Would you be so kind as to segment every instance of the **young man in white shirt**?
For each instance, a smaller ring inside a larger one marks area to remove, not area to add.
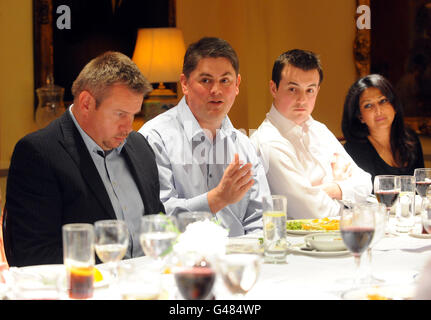
[[[288,216],[295,219],[306,218],[319,218],[339,215],[340,205],[337,200],[359,201],[364,200],[372,191],[371,176],[357,166],[334,135],[329,131],[325,125],[315,120],[311,116],[323,77],[323,73],[319,59],[313,52],[295,49],[282,54],[274,63],[270,85],[270,90],[273,97],[273,103],[270,110],[265,119],[251,138],[263,162],[272,194],[281,194],[287,196]]]

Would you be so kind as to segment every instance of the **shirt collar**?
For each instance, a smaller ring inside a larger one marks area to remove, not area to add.
[[[195,117],[191,111],[186,101],[185,96],[184,96],[177,105],[178,111],[179,120],[184,127],[185,135],[190,142],[195,136],[201,136],[205,134],[203,130]],[[218,133],[221,139],[226,138],[224,137],[232,136],[232,138],[236,138],[236,133],[230,120],[227,115],[223,120],[220,129],[218,129]]]
[[[81,135],[88,150],[95,153],[101,152],[105,153],[105,151],[87,134],[81,127],[75,117],[72,111],[73,103],[69,108],[68,112],[69,112],[74,123]],[[127,137],[118,147],[113,149],[118,153],[116,154],[120,154],[124,145],[127,141]]]
[[[287,134],[289,131],[306,134],[308,131],[314,120],[310,115],[309,117],[303,124],[299,125],[282,115],[276,108],[273,103],[270,110],[267,114],[267,119],[274,124],[277,129],[282,132]]]

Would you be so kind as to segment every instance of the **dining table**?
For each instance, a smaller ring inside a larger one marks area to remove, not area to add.
[[[274,300],[321,300],[360,299],[367,298],[363,291],[380,287],[398,291],[398,298],[414,299],[419,278],[427,262],[431,261],[431,235],[423,234],[419,215],[414,218],[416,223],[410,232],[400,233],[395,231],[395,217],[389,217],[386,235],[372,247],[372,259],[371,264],[366,253],[361,256],[361,272],[357,272],[353,255],[347,251],[339,252],[322,252],[299,250],[303,244],[305,235],[287,233],[288,251],[285,263],[266,263],[262,256],[258,278],[252,289],[243,296],[233,296],[227,289],[220,277],[216,277],[213,293],[215,299]],[[261,243],[262,233],[259,232],[229,239],[227,253],[253,253],[262,255]],[[182,300],[182,298],[176,286],[173,272],[163,272],[161,278],[163,294],[160,299]],[[138,268],[145,268],[154,263],[153,259],[144,256],[121,261],[125,264],[130,264]],[[106,287],[95,290],[94,299],[120,299],[119,293],[111,291]],[[385,281],[377,284],[369,284],[360,282],[370,273],[376,278]],[[106,265],[99,265],[98,269],[105,270]],[[359,277],[359,283],[354,283],[355,277]]]
[[[357,273],[353,255],[347,251],[337,252],[324,252],[304,250],[300,249],[304,242],[304,234],[287,233],[288,251],[285,263],[266,263],[263,255],[261,241],[262,233],[258,232],[228,239],[227,253],[248,253],[260,255],[260,268],[257,280],[252,289],[242,296],[234,296],[228,290],[220,276],[216,276],[211,298],[217,300],[337,300],[344,299],[353,300],[370,298],[370,290],[375,290],[381,288],[389,288],[393,293],[392,299],[415,299],[420,277],[424,272],[424,268],[431,259],[431,236],[423,233],[419,214],[415,219],[415,224],[411,232],[399,233],[394,230],[395,217],[390,217],[385,236],[373,246],[371,264],[366,253],[362,255],[360,273]],[[95,286],[92,300],[119,300],[124,298],[124,283],[120,276],[115,284],[110,283],[112,278],[108,264],[97,264],[97,268],[105,277],[104,285]],[[157,299],[164,300],[183,300],[176,285],[174,274],[167,264],[159,271],[159,277],[154,277],[154,281],[160,281],[160,293]],[[147,256],[121,260],[120,269],[125,266],[130,267],[134,270],[154,270],[157,261]],[[374,284],[369,283],[353,282],[356,277],[363,280],[370,271],[374,277],[384,281]]]

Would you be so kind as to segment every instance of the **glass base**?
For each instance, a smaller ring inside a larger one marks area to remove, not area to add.
[[[274,255],[268,254],[264,254],[264,263],[281,264],[286,264],[287,262],[287,255],[279,255],[281,254]]]
[[[372,275],[369,275],[363,278],[359,279],[358,283],[361,285],[380,285],[385,283],[386,281],[382,279],[376,278],[376,277]]]

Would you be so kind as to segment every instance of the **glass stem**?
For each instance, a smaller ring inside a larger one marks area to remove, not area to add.
[[[359,285],[360,272],[361,256],[359,255],[355,255],[354,257],[356,268],[355,274],[355,278],[354,283],[355,287],[358,287]]]

